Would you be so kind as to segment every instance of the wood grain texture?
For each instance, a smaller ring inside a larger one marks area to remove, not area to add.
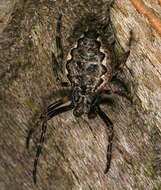
[[[161,37],[161,20],[160,18],[156,16],[156,14],[152,11],[144,4],[142,0],[136,0],[138,1],[132,0],[131,1],[132,3],[139,13],[143,14],[148,20],[151,24],[152,26]]]
[[[122,72],[117,77],[124,81],[132,98],[132,104],[125,98],[117,96],[111,97],[113,104],[109,105],[104,104],[101,107],[113,122],[115,135],[113,142],[113,151],[111,168],[108,174],[104,176],[104,171],[106,164],[106,155],[108,131],[103,122],[98,117],[93,120],[89,120],[85,117],[77,118],[73,116],[72,112],[68,112],[56,117],[49,122],[43,150],[39,160],[37,176],[37,185],[33,185],[32,173],[33,165],[36,149],[36,144],[40,136],[41,126],[36,130],[30,143],[30,148],[28,152],[25,147],[25,142],[28,131],[34,124],[39,114],[52,102],[64,96],[67,90],[65,91],[57,85],[55,77],[53,75],[51,64],[51,51],[55,51],[55,28],[59,12],[63,15],[62,20],[63,21],[62,28],[63,44],[65,49],[65,57],[76,40],[84,30],[85,22],[85,16],[92,12],[97,15],[97,19],[102,19],[102,23],[107,23],[107,0],[97,1],[94,0],[82,1],[75,0],[65,1],[28,0],[21,4],[21,1],[14,6],[9,21],[0,36],[0,152],[0,171],[1,175],[0,182],[0,189],[25,190],[35,189],[40,190],[61,190],[65,189],[80,190],[111,190],[134,189],[144,189],[149,190],[161,188],[161,165],[160,157],[161,153],[161,104],[160,100],[161,94],[161,63],[161,38],[152,28],[146,19],[140,15],[132,5],[130,1],[124,0],[116,0],[111,11],[111,18],[115,34],[117,38],[116,48],[119,55],[128,49],[129,32],[132,30],[134,35],[130,55]],[[160,7],[157,2],[149,1],[147,6],[153,8],[159,15]],[[116,88],[115,84],[112,88]]]

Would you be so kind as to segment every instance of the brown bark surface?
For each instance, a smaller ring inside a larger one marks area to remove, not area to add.
[[[65,92],[62,88],[57,85],[51,66],[51,51],[56,52],[55,41],[55,30],[58,14],[62,13],[62,34],[65,56],[72,45],[84,30],[84,15],[93,12],[106,23],[108,19],[107,8],[107,0],[98,1],[94,0],[83,1],[75,0],[64,1],[32,0],[25,1],[14,1],[11,9],[12,13],[7,21],[8,16],[1,18],[1,24],[4,23],[0,36],[0,152],[0,190],[31,190],[33,189],[42,190],[120,190],[124,189],[131,190],[135,189],[156,190],[161,189],[161,76],[161,39],[144,16],[139,14],[129,0],[116,0],[111,11],[111,18],[116,36],[121,47],[126,51],[128,50],[129,31],[133,30],[133,38],[130,55],[123,70],[118,76],[127,86],[129,95],[132,97],[132,104],[124,97],[116,96],[112,97],[114,104],[101,106],[105,112],[113,122],[115,135],[113,142],[112,161],[110,170],[107,175],[103,175],[106,163],[106,155],[108,132],[103,122],[97,117],[91,121],[85,116],[76,119],[70,111],[54,118],[48,122],[48,127],[43,150],[39,161],[37,175],[37,184],[34,185],[32,177],[33,162],[35,157],[36,147],[41,131],[41,126],[38,127],[31,140],[28,152],[25,147],[26,138],[29,130],[34,124],[40,113],[52,102],[64,96]],[[160,17],[161,8],[158,1],[143,1],[153,11]]]

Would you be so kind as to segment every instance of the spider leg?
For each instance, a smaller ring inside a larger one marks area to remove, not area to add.
[[[107,149],[107,156],[106,154],[107,161],[106,168],[104,172],[105,174],[109,171],[111,162],[112,154],[112,142],[114,134],[113,129],[113,124],[106,114],[101,110],[99,106],[97,106],[96,109],[96,111],[100,118],[104,121],[108,128],[110,132],[108,139],[108,144],[109,142]]]
[[[133,33],[131,29],[130,34],[130,36],[128,44],[128,48],[129,50],[125,52],[123,56],[120,61],[118,60],[116,61],[121,63],[116,67],[116,71],[113,73],[113,77],[111,79],[112,82],[113,78],[114,76],[115,78],[117,74],[125,67],[127,67],[127,68],[131,74],[132,74],[131,71],[132,70],[129,70],[130,69],[125,65],[127,64],[125,64],[130,54],[130,50],[133,39]]]
[[[41,115],[39,119],[36,123],[35,126],[30,129],[28,133],[28,135],[26,139],[26,148],[29,149],[30,140],[32,135],[35,131],[38,125],[40,124],[41,117]]]
[[[60,82],[61,86],[67,87],[68,85],[68,83],[62,81],[64,73],[63,66],[63,61],[64,57],[63,48],[61,37],[61,20],[62,16],[60,13],[58,20],[56,28],[56,43],[57,53],[57,57],[52,51],[52,66],[54,74],[55,75],[58,82],[59,84]]]
[[[42,148],[45,137],[45,135],[47,127],[47,121],[51,119],[53,117],[60,114],[70,110],[73,108],[73,104],[72,104],[58,108],[54,110],[54,106],[52,107],[49,106],[50,108],[48,112],[46,113],[46,117],[44,117],[44,121],[43,121],[41,134],[38,147],[37,148],[36,156],[34,162],[33,177],[34,182],[36,185],[36,180],[37,166],[39,157],[41,153]]]
[[[42,148],[42,144],[43,144],[46,131],[47,126],[47,122],[45,120],[42,125],[42,130],[40,139],[36,154],[36,156],[34,162],[33,177],[34,182],[36,185],[36,177],[37,165],[40,153],[41,153]]]
[[[30,139],[32,135],[35,131],[38,126],[39,126],[41,121],[42,121],[44,117],[42,113],[40,117],[41,118],[39,118],[34,127],[33,127],[29,130],[28,135],[26,139],[26,148],[29,149],[29,145]],[[64,98],[57,101],[48,106],[47,111],[47,112],[51,111],[56,108],[67,102],[68,102],[69,98],[68,100],[68,97],[64,97]]]
[[[60,13],[58,20],[56,30],[56,42],[57,52],[57,56],[58,62],[61,62],[62,61],[64,57],[62,45],[61,38],[61,20],[62,16]]]

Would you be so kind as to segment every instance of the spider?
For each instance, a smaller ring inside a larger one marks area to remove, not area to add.
[[[48,106],[46,112],[40,116],[40,120],[35,124],[38,125],[42,122],[42,128],[41,135],[37,149],[36,156],[34,161],[33,176],[34,183],[36,184],[36,177],[38,160],[41,152],[44,140],[47,127],[47,121],[59,114],[66,112],[73,109],[73,116],[79,117],[84,114],[87,114],[88,118],[93,118],[98,115],[104,122],[108,128],[109,132],[107,152],[106,156],[107,160],[106,167],[104,172],[105,174],[109,171],[110,167],[112,151],[112,142],[114,134],[113,129],[113,124],[109,117],[104,113],[100,107],[100,103],[103,95],[107,93],[118,93],[114,92],[110,89],[110,83],[117,74],[118,72],[113,71],[112,64],[114,61],[112,58],[112,51],[114,51],[114,43],[104,46],[100,34],[94,29],[89,29],[85,31],[83,36],[79,38],[75,47],[71,49],[67,57],[66,66],[65,64],[68,79],[69,83],[62,81],[64,73],[63,69],[64,56],[61,38],[61,22],[62,16],[60,14],[57,22],[56,33],[56,38],[57,56],[52,52],[52,65],[54,74],[56,77],[58,82],[63,86],[71,86],[71,93],[63,98],[55,102]],[[120,69],[125,61],[126,62],[130,52],[130,50],[124,53],[123,59],[121,64],[120,62]],[[27,140],[27,149],[29,146],[29,141],[31,136],[34,131],[34,128],[31,128],[28,135]],[[107,86],[108,90],[104,90],[105,86]]]

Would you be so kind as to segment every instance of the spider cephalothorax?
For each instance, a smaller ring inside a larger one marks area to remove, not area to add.
[[[72,100],[74,107],[73,114],[77,117],[81,116],[83,114],[88,114],[90,118],[90,114],[95,111],[93,110],[97,102],[97,94],[95,93],[89,93],[85,91],[82,90],[82,91],[78,89],[74,90],[73,89],[72,96]]]
[[[108,139],[109,143],[107,149],[107,162],[106,166],[105,173],[107,173],[110,167],[112,149],[113,129],[113,125],[108,117],[101,109],[99,104],[103,94],[107,93],[118,93],[110,91],[110,84],[115,76],[117,72],[113,72],[112,65],[114,61],[111,54],[115,51],[113,47],[114,43],[110,44],[104,44],[99,33],[95,30],[90,28],[83,33],[85,34],[79,38],[67,56],[66,60],[66,64],[64,65],[64,56],[63,49],[61,41],[61,14],[58,19],[57,28],[56,40],[57,52],[57,57],[52,52],[52,64],[54,73],[57,80],[62,84],[66,86],[70,86],[71,90],[69,95],[55,102],[48,107],[46,113],[41,115],[40,120],[37,124],[38,126],[42,121],[42,130],[39,144],[37,150],[36,157],[34,162],[34,166],[33,173],[34,183],[36,183],[36,175],[38,159],[41,152],[43,142],[47,126],[47,121],[57,115],[62,113],[73,109],[74,116],[78,117],[83,114],[87,114],[88,118],[92,118],[97,115],[104,121],[107,126],[109,130],[109,137]],[[62,81],[63,75],[63,65],[65,67],[66,73],[69,83]],[[33,127],[29,132],[27,140],[27,148],[29,145],[29,141],[30,137],[34,130]],[[124,54],[124,63],[129,55],[129,51]],[[67,105],[62,105],[67,103],[68,102],[70,103]],[[107,89],[103,89],[106,85]]]

